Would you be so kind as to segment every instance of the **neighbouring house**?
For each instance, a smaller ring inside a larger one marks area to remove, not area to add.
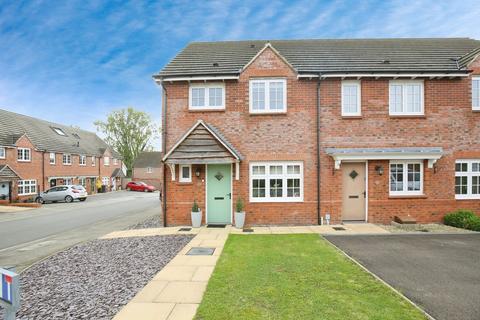
[[[46,121],[0,109],[0,194],[10,194],[11,200],[32,198],[41,191],[57,185],[68,184],[82,184],[90,194],[98,191],[97,184],[104,185],[104,190],[111,190],[121,185],[118,170],[124,170],[120,155],[116,152],[94,133],[72,127]]]
[[[163,173],[162,152],[150,152],[141,152],[134,161],[132,179],[134,181],[142,181],[150,185],[155,186],[159,191],[162,185]]]
[[[165,150],[164,220],[167,225],[189,225],[192,202],[196,200],[203,212],[204,224],[228,224],[233,222],[233,207],[237,197],[245,200],[246,223],[250,225],[289,224],[319,224],[323,218],[335,224],[344,221],[366,221],[376,223],[389,223],[396,216],[410,215],[419,222],[439,222],[448,211],[464,208],[480,211],[480,41],[467,38],[440,39],[299,40],[199,42],[191,43],[154,77],[163,90],[163,143]]]

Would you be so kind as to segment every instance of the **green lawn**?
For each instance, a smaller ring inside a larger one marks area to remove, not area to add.
[[[426,319],[422,313],[349,260],[317,235],[230,235],[214,272],[209,282],[205,295],[196,315],[196,319],[339,319],[345,320],[362,319],[370,320],[405,319]]]

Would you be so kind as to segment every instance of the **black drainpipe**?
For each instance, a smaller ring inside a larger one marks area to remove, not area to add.
[[[320,202],[320,189],[321,185],[320,168],[320,113],[321,115],[320,106],[320,89],[321,77],[321,73],[318,74],[318,79],[316,91],[317,98],[316,105],[317,114],[316,121],[316,130],[317,152],[317,206],[317,215],[318,225],[322,224],[321,223]]]
[[[163,114],[162,119],[162,153],[165,154],[166,142],[166,134],[167,128],[166,123],[167,91],[162,81],[161,85],[163,93],[162,100],[162,105],[163,103],[162,110]],[[162,194],[163,216],[163,223],[164,227],[167,227],[167,208],[166,204],[167,198],[166,172],[167,169],[165,163],[163,163],[163,189]]]

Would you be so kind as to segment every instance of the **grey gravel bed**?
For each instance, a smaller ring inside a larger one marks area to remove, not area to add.
[[[194,237],[187,235],[172,235],[168,236],[136,237],[101,240],[95,240],[84,244],[78,245],[56,254],[36,264],[21,274],[21,290],[22,305],[17,315],[17,319],[110,319],[160,270]],[[3,310],[0,310],[0,319],[3,319]]]
[[[160,215],[156,215],[149,218],[134,225],[127,227],[126,230],[136,229],[155,228],[159,228],[163,227],[162,221]]]

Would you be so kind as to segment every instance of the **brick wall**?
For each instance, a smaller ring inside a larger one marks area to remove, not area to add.
[[[150,185],[154,186],[158,189],[160,189],[163,182],[163,167],[151,167],[151,172],[148,172],[147,168],[135,168],[133,169],[132,180],[135,181],[142,181]]]

